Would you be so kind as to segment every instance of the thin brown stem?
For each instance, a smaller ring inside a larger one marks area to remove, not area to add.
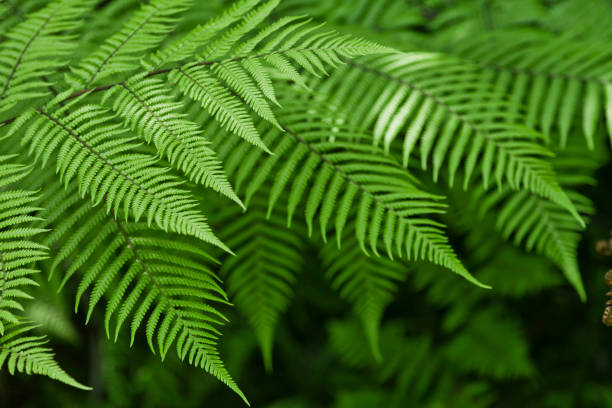
[[[294,49],[296,50],[287,49],[257,54],[210,61],[202,61],[191,64],[187,64],[187,68],[202,66],[209,66],[220,63],[235,62],[250,59],[255,59],[262,58],[273,55],[280,55],[292,51],[316,50],[312,48],[307,48],[303,49]],[[126,81],[120,81],[118,82],[93,88],[84,88],[69,95],[63,99],[60,103],[63,103],[88,93],[95,93],[105,91],[119,85],[123,85]],[[181,69],[181,67],[172,67],[174,68],[169,68],[154,70],[147,73],[144,77],[148,78],[168,73],[176,69]],[[16,116],[0,122],[0,127],[10,124],[16,120],[17,116]],[[321,51],[330,49],[323,48],[321,49],[315,49]],[[41,110],[41,107],[36,110]]]

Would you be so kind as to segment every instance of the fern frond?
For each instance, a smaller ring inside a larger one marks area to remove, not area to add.
[[[241,100],[232,94],[230,90],[224,86],[222,82],[208,71],[197,66],[190,69],[179,69],[170,73],[169,78],[184,93],[191,98],[199,102],[224,128],[260,148],[268,152],[270,151],[261,140],[251,116]]]
[[[538,126],[549,141],[555,126],[560,132],[560,143],[563,148],[567,143],[568,137],[576,125],[581,126],[587,144],[591,149],[596,145],[594,140],[597,129],[605,116],[609,135],[612,141],[612,49],[609,45],[572,39],[565,36],[551,35],[539,32],[527,31],[500,31],[488,35],[478,36],[454,48],[460,55],[477,63],[491,76],[498,91],[508,93],[512,101],[518,106],[526,106],[526,124],[531,127]]]
[[[289,226],[296,211],[303,211],[310,234],[312,230],[315,218],[319,219],[322,236],[326,239],[331,220],[334,226],[339,247],[347,222],[356,224],[355,235],[361,249],[368,254],[368,246],[375,256],[379,256],[379,243],[391,259],[394,254],[412,260],[424,259],[444,266],[476,284],[483,285],[472,277],[457,258],[443,232],[443,225],[427,216],[443,212],[445,207],[440,201],[442,197],[422,191],[413,177],[390,157],[385,157],[380,150],[372,146],[363,135],[326,121],[324,117],[314,109],[305,108],[308,99],[297,102],[282,99],[286,109],[281,121],[286,134],[273,127],[264,127],[264,142],[273,149],[274,156],[263,157],[262,152],[245,145],[240,146],[224,159],[228,175],[233,176],[238,191],[245,180],[250,180],[245,192],[247,206],[254,193],[265,183],[272,183],[267,213],[271,214],[282,192],[288,189],[287,220]],[[357,214],[350,221],[349,214]]]
[[[10,324],[17,324],[20,318],[14,313],[23,311],[21,300],[33,298],[23,288],[38,285],[31,276],[39,272],[32,267],[33,263],[48,257],[47,248],[34,241],[33,237],[44,230],[30,226],[32,222],[39,219],[33,216],[38,209],[33,204],[36,199],[34,191],[15,190],[12,186],[21,181],[27,174],[29,169],[21,165],[13,164],[9,161],[10,157],[0,156],[0,335],[4,334],[6,326]]]
[[[252,38],[239,45],[235,49],[236,58],[249,60],[262,58],[267,64],[292,77],[294,70],[287,64],[291,61],[314,76],[327,75],[326,66],[334,68],[344,64],[345,60],[364,55],[395,53],[392,49],[361,38],[340,34],[332,30],[323,29],[321,25],[312,25],[308,19],[301,18],[287,17],[269,25]]]
[[[223,172],[221,165],[216,158],[216,153],[208,147],[209,143],[196,124],[186,120],[180,110],[182,105],[175,100],[162,80],[155,78],[137,78],[125,82],[113,88],[105,94],[103,102],[111,106],[122,118],[127,125],[149,143],[153,143],[159,153],[168,159],[170,164],[181,171],[193,182],[209,187],[242,205]]]
[[[379,341],[380,325],[385,307],[392,301],[397,287],[397,283],[404,280],[408,271],[408,267],[400,262],[389,260],[385,258],[367,256],[360,248],[353,231],[346,230],[343,240],[343,246],[341,250],[329,243],[321,249],[320,255],[326,270],[326,275],[331,282],[332,287],[339,292],[341,296],[353,305],[356,314],[362,324],[371,353],[378,362],[382,360]]]
[[[392,52],[387,48],[363,39],[350,37],[321,29],[303,18],[284,18],[270,24],[254,35],[247,37],[267,18],[277,5],[280,0],[270,0],[249,11],[235,24],[215,37],[212,32],[203,36],[210,39],[210,43],[204,43],[192,33],[182,42],[173,46],[193,50],[203,47],[202,60],[171,71],[169,78],[185,94],[197,101],[227,129],[257,146],[267,149],[260,139],[253,122],[243,105],[242,100],[257,114],[274,125],[278,124],[268,100],[276,102],[270,76],[264,67],[273,68],[283,73],[296,82],[304,85],[304,80],[294,64],[315,75],[326,74],[326,66],[335,67],[342,63],[342,59],[369,54]],[[231,9],[220,20],[209,23],[215,28],[223,29],[236,20],[238,15],[254,6],[249,2],[241,2],[239,7]],[[170,56],[155,54],[151,59],[156,62],[157,67]],[[203,28],[195,28],[194,33],[200,33]]]
[[[239,20],[261,2],[261,0],[241,0],[235,2],[220,14],[204,24],[198,26],[191,31],[185,37],[175,41],[168,45],[163,47],[142,61],[143,66],[150,71],[159,69],[171,63],[177,63],[191,58],[212,39],[225,29]]]
[[[92,1],[66,0],[58,0],[49,3],[46,7],[28,16],[26,20],[4,34],[7,39],[0,44],[0,112],[8,110],[16,104],[31,99],[48,95],[50,82],[43,78],[47,75],[53,74],[61,67],[66,65],[75,46],[73,32],[80,26],[80,17],[92,6]]]
[[[250,203],[248,210],[242,214],[235,209],[224,210],[216,219],[220,225],[224,225],[221,236],[235,251],[237,255],[224,260],[221,270],[221,275],[226,281],[228,293],[239,311],[248,319],[260,346],[265,367],[268,371],[272,369],[272,352],[275,328],[280,315],[284,313],[290,303],[296,278],[304,263],[305,229],[294,226],[290,229],[285,226],[285,217],[277,211],[267,217],[267,198],[260,192]]]
[[[51,349],[45,345],[48,341],[45,336],[37,336],[27,334],[37,326],[26,323],[19,323],[8,326],[8,330],[0,339],[0,368],[6,366],[10,374],[17,372],[21,372],[29,375],[34,374],[43,375],[71,386],[85,390],[91,390],[91,388],[81,384],[74,379],[63,370],[54,359],[54,355]]]
[[[127,136],[125,130],[113,120],[113,116],[105,109],[94,105],[75,106],[79,100],[74,100],[53,111],[42,110],[31,110],[13,124],[10,133],[14,133],[31,121],[22,140],[22,144],[29,144],[29,152],[45,165],[53,155],[57,155],[56,169],[65,185],[76,179],[82,196],[89,194],[94,205],[104,202],[108,212],[112,209],[116,215],[123,209],[126,218],[130,213],[136,221],[145,217],[149,225],[154,223],[162,229],[196,237],[230,251],[213,233],[204,216],[195,208],[196,202],[187,191],[180,188],[181,181],[168,173],[168,169],[156,165],[156,158],[136,151],[137,145],[132,136]]]
[[[179,357],[215,376],[244,399],[244,396],[224,366],[217,350],[216,342],[221,333],[217,327],[228,320],[216,307],[229,303],[217,277],[209,267],[214,260],[198,241],[153,228],[142,222],[123,221],[122,217],[107,212],[101,207],[93,207],[78,196],[74,183],[64,188],[57,183],[42,200],[52,204],[46,215],[46,224],[55,226],[44,243],[57,248],[50,273],[54,274],[63,265],[67,265],[61,285],[78,272],[82,275],[77,291],[75,309],[79,304],[84,294],[89,291],[87,314],[88,322],[96,306],[104,297],[108,298],[103,322],[108,335],[116,340],[124,324],[129,324],[132,344],[138,330],[143,326],[149,347],[153,353],[158,352],[163,360],[173,343]],[[114,334],[110,326],[114,321]]]
[[[477,214],[477,218],[483,219],[488,215],[495,213],[494,219],[489,219],[506,239],[510,240],[517,246],[523,246],[529,251],[534,251],[547,257],[560,267],[567,279],[575,288],[582,300],[587,299],[580,274],[577,257],[577,247],[582,235],[581,230],[570,215],[559,206],[532,194],[527,191],[512,191],[507,189],[488,191],[484,189],[474,189],[468,197],[462,195],[461,199],[467,202],[472,214]],[[589,199],[573,189],[590,179],[588,173],[593,171],[594,161],[593,156],[575,147],[561,153],[553,160],[559,179],[580,213],[586,218],[594,212],[593,207]]]
[[[525,188],[564,207],[581,223],[581,219],[573,205],[556,181],[554,172],[547,159],[553,154],[539,143],[541,136],[518,122],[521,116],[510,111],[512,104],[503,100],[481,76],[476,66],[454,58],[435,53],[410,53],[381,56],[353,63],[347,69],[336,72],[328,84],[323,81],[322,88],[332,95],[333,101],[344,108],[359,126],[365,128],[373,127],[375,145],[383,144],[385,151],[389,152],[392,142],[403,135],[403,165],[408,166],[411,152],[419,146],[422,168],[427,169],[431,160],[434,181],[438,178],[444,164],[448,170],[449,182],[453,186],[455,175],[462,163],[465,171],[464,189],[479,166],[485,186],[494,178],[498,185],[508,184],[513,189]]]
[[[109,76],[135,71],[140,65],[140,60],[144,53],[158,46],[172,30],[178,21],[177,15],[186,10],[191,5],[191,0],[153,0],[147,4],[143,4],[139,11],[134,13],[121,30],[106,40],[103,46],[84,59],[76,66],[70,67],[71,73],[66,75],[66,79],[75,89],[87,88]]]

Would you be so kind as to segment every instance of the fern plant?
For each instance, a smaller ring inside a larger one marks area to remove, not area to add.
[[[387,366],[381,378],[399,375],[397,395],[376,392],[366,397],[379,404],[426,400],[427,375],[418,393],[406,391],[418,381],[413,374],[430,358],[430,376],[441,375],[438,364],[449,363],[460,373],[476,372],[496,379],[534,375],[518,325],[496,305],[468,319],[469,312],[487,296],[508,296],[506,270],[484,274],[479,263],[490,259],[493,245],[503,246],[502,254],[517,253],[501,241],[552,260],[583,301],[587,293],[578,267],[577,246],[594,206],[580,188],[592,182],[595,152],[612,132],[612,83],[609,46],[592,39],[603,33],[577,30],[557,35],[573,5],[555,6],[555,18],[540,21],[541,8],[525,6],[522,18],[508,18],[514,11],[474,0],[446,7],[435,1],[323,2],[308,0],[248,0],[205,2],[187,0],[113,1],[0,2],[2,39],[0,46],[0,365],[13,372],[38,373],[84,389],[58,366],[28,317],[27,300],[37,294],[33,287],[43,282],[73,297],[76,314],[82,304],[84,323],[99,322],[107,338],[117,343],[126,331],[131,345],[144,338],[151,352],[166,360],[173,349],[178,359],[209,373],[248,402],[218,348],[234,309],[245,318],[260,348],[266,370],[273,371],[275,335],[294,301],[299,279],[315,264],[338,299],[349,304],[353,319],[330,326],[331,346],[349,366],[360,368],[389,364],[389,355],[403,346],[421,356],[410,363],[411,353],[402,351],[402,367]],[[419,286],[432,292],[430,303],[440,306],[435,292],[445,285],[467,287],[464,308],[457,291],[442,330],[463,329],[437,350],[426,334],[407,341],[396,325],[384,323],[385,310],[405,287],[413,270]],[[507,367],[495,366],[500,332],[515,348]],[[490,352],[474,363],[461,358],[481,338]],[[477,9],[488,16],[482,27],[468,17]],[[363,343],[349,344],[355,330],[362,330]],[[351,406],[352,397],[346,393],[340,406]],[[516,284],[521,295],[532,286]],[[441,282],[431,280],[445,269]],[[487,394],[475,385],[474,394]]]

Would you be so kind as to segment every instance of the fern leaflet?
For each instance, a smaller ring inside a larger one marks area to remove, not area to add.
[[[62,369],[54,359],[54,356],[50,348],[44,345],[49,341],[43,336],[28,335],[30,331],[36,327],[28,323],[10,324],[7,332],[0,339],[0,368],[6,366],[10,374],[17,372],[22,372],[28,374],[35,374],[47,376],[53,379],[74,387],[85,390],[91,390],[91,388],[83,385],[76,381]]]

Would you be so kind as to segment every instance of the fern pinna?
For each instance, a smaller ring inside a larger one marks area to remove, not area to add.
[[[206,6],[190,0],[152,0],[140,5],[119,23],[111,22],[123,8],[118,2],[59,0],[43,3],[31,0],[17,13],[0,7],[0,15],[15,14],[1,23],[0,70],[0,367],[6,362],[9,372],[39,373],[82,388],[57,365],[23,310],[36,273],[58,280],[58,289],[75,291],[75,312],[85,303],[85,323],[101,318],[107,337],[116,341],[125,330],[134,344],[140,330],[151,351],[164,359],[172,348],[181,359],[213,375],[247,401],[223,361],[218,344],[233,307],[246,318],[261,349],[265,367],[272,370],[276,327],[290,307],[297,282],[308,265],[316,263],[339,298],[350,305],[362,331],[368,355],[381,362],[387,355],[387,336],[397,336],[383,321],[384,312],[413,270],[427,270],[427,263],[452,271],[479,289],[495,287],[495,277],[472,274],[462,256],[463,243],[450,239],[447,226],[460,232],[467,246],[476,239],[452,214],[487,225],[486,231],[553,260],[583,299],[587,296],[577,266],[576,247],[592,205],[574,189],[586,180],[572,177],[573,172],[588,173],[588,149],[600,143],[604,125],[610,135],[612,94],[609,46],[583,46],[584,32],[557,38],[534,32],[518,36],[510,29],[463,39],[455,46],[439,47],[450,19],[442,11],[423,24],[436,38],[430,45],[411,48],[392,40],[381,43],[330,29],[316,21],[328,14],[331,21],[361,24],[378,40],[377,26],[394,31],[388,20],[393,12],[421,10],[392,0],[381,1],[367,18],[368,2],[358,1],[350,14],[346,5],[316,11],[311,18],[300,13],[315,1],[239,0],[193,27],[190,11]],[[446,346],[452,357],[472,346],[481,325],[497,324],[503,332],[512,332],[513,323],[496,322],[497,311],[479,314],[465,336]],[[332,343],[345,336],[355,327],[332,326]],[[532,375],[533,368],[526,363],[516,367],[516,375]],[[427,355],[427,338],[409,343]],[[335,347],[350,360],[363,351]],[[586,148],[572,138],[576,127],[585,135]],[[483,367],[462,367],[497,372],[489,359]],[[522,343],[516,360],[525,360]]]

